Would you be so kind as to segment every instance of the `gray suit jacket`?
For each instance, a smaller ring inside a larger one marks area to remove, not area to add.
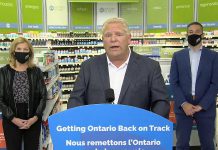
[[[167,94],[163,78],[161,74],[161,70],[158,62],[155,61],[144,56],[142,56],[132,51],[130,58],[127,68],[118,102],[120,104],[129,105],[148,110],[152,110],[156,113],[164,117],[168,117],[169,109],[169,103],[167,100]],[[70,108],[82,105],[92,104],[107,103],[105,99],[105,90],[110,88],[109,76],[107,59],[106,54],[102,54],[102,55],[94,57],[82,63],[81,69],[75,84],[72,92],[68,101],[68,108]]]

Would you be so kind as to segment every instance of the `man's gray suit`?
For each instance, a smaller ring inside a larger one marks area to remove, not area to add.
[[[161,74],[159,63],[155,61],[144,56],[142,56],[134,52],[131,52],[130,60],[129,61],[126,72],[121,90],[120,96],[118,102],[120,104],[128,105],[153,111],[161,116],[168,117],[169,109],[169,104],[167,100],[167,94],[163,78]],[[94,57],[86,61],[82,64],[81,69],[76,82],[73,90],[68,101],[68,108],[76,107],[77,106],[91,104],[106,103],[105,94],[106,89],[110,88],[110,87],[107,58],[106,59],[106,54],[102,54],[102,55]]]

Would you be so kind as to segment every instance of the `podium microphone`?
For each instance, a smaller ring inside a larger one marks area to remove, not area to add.
[[[105,98],[107,102],[112,104],[115,98],[114,94],[114,90],[111,88],[107,89],[105,91]]]

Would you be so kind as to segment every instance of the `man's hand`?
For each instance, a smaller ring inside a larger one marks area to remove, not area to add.
[[[200,105],[196,105],[195,107],[194,105],[194,111],[197,112],[201,111],[203,109]]]
[[[185,102],[182,106],[182,107],[184,111],[187,116],[194,116],[192,115],[196,112],[195,109],[196,106],[193,105],[187,102]]]

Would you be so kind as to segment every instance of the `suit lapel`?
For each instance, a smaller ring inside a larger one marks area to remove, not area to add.
[[[106,54],[103,54],[100,58],[98,63],[97,64],[99,69],[98,69],[100,74],[101,80],[103,82],[101,82],[103,86],[104,89],[106,89],[110,88],[109,76],[108,67],[107,61]]]
[[[189,49],[186,49],[185,51],[184,58],[184,62],[185,68],[188,68],[184,70],[188,71],[187,72],[187,74],[190,80],[191,80],[191,66],[190,62]]]
[[[200,60],[198,68],[196,81],[197,83],[198,78],[199,78],[203,68],[204,64],[207,64],[206,60],[207,62],[207,59],[206,55],[205,50],[202,49],[201,56],[200,55]]]
[[[120,102],[122,101],[126,91],[127,91],[128,88],[131,82],[135,83],[134,82],[133,80],[136,79],[137,69],[137,65],[136,60],[137,62],[136,57],[136,55],[132,50],[131,54],[127,68],[124,79],[121,89],[120,95],[118,101],[118,103],[122,103]]]

